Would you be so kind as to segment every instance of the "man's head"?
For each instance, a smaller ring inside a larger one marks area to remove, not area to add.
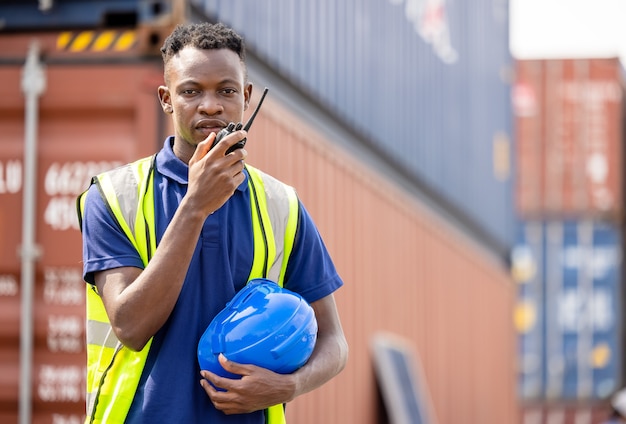
[[[162,55],[164,65],[166,69],[166,83],[167,81],[167,66],[173,56],[186,47],[193,47],[204,50],[219,49],[228,49],[236,53],[245,69],[245,46],[243,38],[232,29],[227,27],[221,23],[214,24],[206,23],[198,23],[200,24],[179,25],[174,30],[166,39],[160,50]]]
[[[175,129],[175,151],[181,157],[189,157],[197,145],[212,133],[217,133],[231,122],[241,122],[248,106],[253,86],[248,82],[245,62],[245,49],[242,37],[222,24],[211,24],[203,23],[178,26],[166,40],[161,50],[163,55],[165,86],[159,86],[158,94],[164,112],[172,116]]]

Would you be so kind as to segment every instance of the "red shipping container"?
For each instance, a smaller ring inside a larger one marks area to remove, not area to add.
[[[551,216],[578,218],[582,217],[619,218],[623,212],[623,196],[622,192],[624,91],[623,69],[617,58],[603,59],[575,59],[521,60],[516,63],[516,81],[513,92],[513,100],[516,128],[517,162],[516,201],[518,211],[524,218]]]
[[[609,402],[582,403],[530,403],[522,405],[520,424],[549,424],[553,423],[566,424],[577,424],[581,423],[590,424],[605,424],[610,417],[611,409]]]
[[[34,266],[32,381],[32,424],[83,423],[85,407],[85,384],[84,283],[82,279],[81,245],[75,204],[76,196],[86,188],[92,175],[153,152],[159,147],[162,135],[158,133],[160,112],[155,93],[155,81],[162,79],[162,71],[158,63],[91,65],[82,64],[46,66],[47,85],[39,103],[36,199],[36,238],[39,254]],[[0,152],[0,247],[0,363],[0,423],[15,423],[18,419],[20,372],[21,269],[18,250],[21,243],[24,154],[24,95],[19,91],[23,66],[0,66],[0,77],[5,83],[0,88],[3,101],[0,107],[0,126],[3,136]]]

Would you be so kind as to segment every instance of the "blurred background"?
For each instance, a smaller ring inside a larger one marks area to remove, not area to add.
[[[287,420],[293,423],[600,424],[611,414],[610,398],[624,386],[623,265],[624,215],[624,64],[626,49],[625,5],[622,0],[256,0],[40,0],[0,1],[0,363],[0,422],[78,424],[84,420],[84,289],[75,200],[96,173],[156,152],[173,129],[157,101],[156,90],[163,82],[159,48],[172,29],[181,22],[225,22],[247,39],[249,77],[254,86],[252,110],[265,86],[270,91],[248,137],[249,162],[293,186],[313,216],[346,284],[335,294],[350,347],[349,365],[335,380],[287,405]]]

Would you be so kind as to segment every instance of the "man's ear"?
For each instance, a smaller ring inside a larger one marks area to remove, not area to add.
[[[253,84],[248,82],[244,88],[244,111],[248,109],[250,102],[251,97],[253,88]]]
[[[165,86],[159,86],[158,89],[158,94],[159,100],[163,110],[166,114],[172,114],[173,112],[173,108],[171,102],[171,95],[170,97],[169,89]]]

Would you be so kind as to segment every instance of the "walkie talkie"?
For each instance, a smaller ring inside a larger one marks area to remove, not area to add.
[[[255,110],[249,119],[243,127],[241,122],[236,124],[231,122],[227,127],[220,130],[215,139],[211,147],[212,148],[224,137],[229,134],[235,131],[242,129],[248,131],[261,106],[266,95],[269,89],[266,87],[263,93]],[[247,140],[248,139],[244,138],[229,148],[226,152],[226,155],[237,149],[243,148],[245,145]]]

